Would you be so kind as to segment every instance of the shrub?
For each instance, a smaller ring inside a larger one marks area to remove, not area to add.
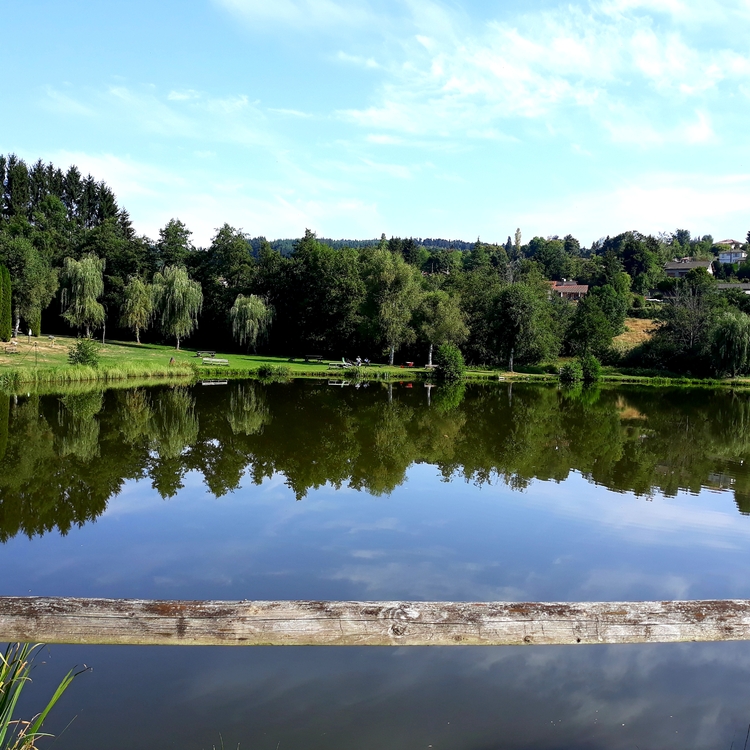
[[[578,360],[565,363],[560,370],[560,380],[565,383],[573,383],[581,381],[583,378],[583,373],[581,365]]]
[[[597,382],[601,377],[602,367],[598,359],[595,356],[588,354],[580,357],[578,361],[580,365],[583,382]]]
[[[68,357],[70,365],[85,365],[95,367],[99,365],[99,347],[97,343],[91,339],[86,338],[82,338],[77,340],[73,347],[69,350]]]
[[[464,377],[465,371],[465,364],[463,356],[458,347],[452,344],[446,343],[438,347],[435,358],[435,362],[437,366],[437,377],[442,380],[447,381],[455,381],[460,380]]]
[[[277,365],[263,364],[258,369],[258,375],[261,380],[280,380],[288,378],[291,372],[291,368],[283,365]]]

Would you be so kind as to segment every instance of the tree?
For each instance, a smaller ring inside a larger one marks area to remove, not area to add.
[[[156,244],[156,248],[159,258],[159,267],[184,265],[193,249],[191,238],[192,233],[183,222],[178,219],[171,219],[164,228],[159,230],[159,239]]]
[[[155,306],[158,312],[162,331],[167,335],[176,339],[176,349],[179,350],[181,339],[189,336],[198,324],[198,316],[202,308],[203,300],[203,295],[200,283],[190,279],[186,269],[180,266],[166,266],[162,272],[155,274],[153,283]]]
[[[140,345],[140,331],[147,328],[152,318],[154,311],[153,288],[144,282],[140,276],[132,276],[124,290],[124,302],[120,324],[135,331],[136,341]]]
[[[549,314],[551,309],[548,300],[540,294],[538,289],[527,283],[517,283],[506,287],[499,293],[492,316],[494,325],[496,346],[501,360],[508,362],[509,371],[513,371],[514,361],[529,363],[537,362],[552,354],[557,347]]]
[[[260,296],[252,295],[246,297],[240,294],[236,299],[230,311],[233,335],[240,345],[246,344],[255,351],[257,340],[267,334],[273,317],[273,311]]]
[[[573,351],[579,355],[600,354],[610,347],[615,331],[597,296],[589,294],[579,301],[569,327],[567,338]]]
[[[451,344],[457,345],[465,341],[468,335],[468,329],[457,299],[449,295],[444,291],[440,290],[426,293],[422,296],[417,313],[417,324],[422,337],[429,343],[428,358],[428,365],[432,367],[432,361],[434,345]]]
[[[63,307],[68,306],[62,317],[77,329],[85,328],[87,338],[91,338],[91,328],[103,324],[105,316],[104,306],[97,301],[104,291],[103,274],[105,265],[104,260],[92,255],[86,255],[79,261],[69,257],[65,259],[62,277],[64,286],[62,296]]]
[[[18,334],[22,317],[30,327],[35,336],[39,334],[41,311],[48,305],[57,289],[57,273],[39,251],[27,235],[32,233],[26,218],[17,218],[13,220],[8,232],[0,236],[0,263],[4,263],[9,270],[13,288],[12,300],[14,323],[14,334]]]
[[[418,286],[417,277],[413,268],[407,264],[401,256],[391,253],[385,246],[371,251],[366,261],[366,284],[367,290],[364,306],[364,315],[373,338],[387,347],[389,354],[389,364],[393,365],[396,349],[414,339],[414,332],[410,325],[411,316],[418,297]]]
[[[714,330],[712,344],[712,351],[714,366],[719,373],[729,373],[732,378],[747,372],[750,364],[750,316],[737,311],[728,311],[721,314],[718,319]]]
[[[10,275],[8,269],[4,266],[0,266],[0,341],[8,342],[11,338],[12,332],[12,312],[11,297],[12,293]]]

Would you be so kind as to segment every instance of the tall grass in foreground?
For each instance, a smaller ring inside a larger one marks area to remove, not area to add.
[[[37,740],[50,734],[41,732],[42,725],[48,714],[78,673],[71,671],[65,676],[42,711],[30,720],[14,719],[14,712],[24,686],[31,680],[29,676],[33,663],[35,650],[41,646],[17,643],[8,645],[4,654],[0,654],[0,750],[35,750]]]

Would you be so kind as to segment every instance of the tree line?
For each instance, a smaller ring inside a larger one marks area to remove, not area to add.
[[[66,171],[40,161],[30,166],[13,155],[0,157],[0,261],[9,271],[13,332],[66,332],[153,341],[172,340],[178,347],[188,336],[194,345],[262,351],[289,356],[311,353],[351,357],[429,360],[435,345],[456,344],[472,364],[504,367],[553,362],[558,355],[592,354],[611,363],[703,373],[740,374],[750,369],[750,309],[743,293],[719,291],[713,278],[697,271],[682,281],[665,277],[663,263],[676,257],[714,258],[716,250],[712,236],[693,237],[687,229],[654,236],[632,231],[604,238],[585,248],[573,235],[532,238],[525,243],[519,229],[503,243],[391,237],[372,241],[324,241],[308,230],[300,240],[269,242],[226,224],[218,229],[208,247],[195,247],[188,225],[176,218],[169,221],[154,239],[137,234],[125,209],[117,204],[113,190],[72,166]],[[628,315],[656,318],[660,324],[652,342],[623,357],[612,344]],[[550,282],[572,279],[589,286],[588,294],[575,305],[551,292]],[[745,265],[715,269],[722,278],[744,278]]]

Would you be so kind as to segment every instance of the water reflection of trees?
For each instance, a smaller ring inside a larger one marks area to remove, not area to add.
[[[234,383],[227,388],[159,388],[109,392],[81,391],[61,397],[0,398],[0,540],[22,533],[30,535],[58,529],[63,533],[98,516],[127,479],[147,478],[163,498],[175,496],[189,471],[200,472],[212,494],[219,496],[237,489],[246,473],[255,484],[280,473],[298,498],[325,484],[348,486],[375,494],[387,494],[404,481],[409,466],[420,462],[435,465],[446,480],[462,479],[476,483],[504,483],[521,490],[534,479],[562,481],[573,471],[614,491],[629,491],[648,496],[656,490],[672,495],[681,489],[697,491],[702,487],[732,488],[740,511],[750,513],[750,396],[722,391],[687,391],[658,389],[570,390],[519,385],[449,389],[394,388],[391,399],[382,387],[343,390],[312,383],[276,384]]]

